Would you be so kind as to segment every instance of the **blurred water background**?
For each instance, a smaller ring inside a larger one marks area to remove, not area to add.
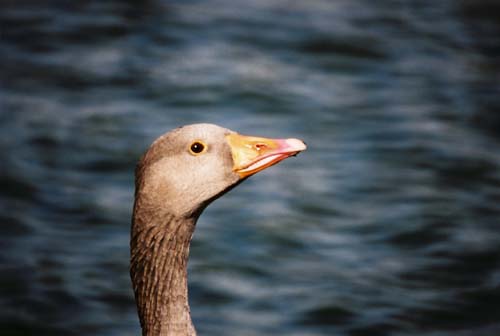
[[[500,3],[493,1],[250,0],[182,1],[3,1],[0,12],[0,335],[28,335],[139,335],[140,331],[128,273],[130,216],[133,199],[133,172],[136,161],[155,137],[177,126],[195,122],[212,122],[243,133],[271,137],[298,137],[308,142],[308,151],[255,176],[210,206],[200,219],[191,249],[190,268],[190,300],[194,322],[200,335],[336,335],[363,336],[394,335],[500,335]]]

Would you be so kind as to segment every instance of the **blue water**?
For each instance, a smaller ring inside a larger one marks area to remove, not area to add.
[[[189,269],[190,300],[194,322],[200,335],[376,336],[381,335],[500,336],[500,7],[495,1],[299,1],[269,0],[233,1],[3,1],[0,13],[0,335],[140,335],[140,330],[128,273],[130,216],[133,199],[133,170],[140,155],[156,137],[175,127],[195,122],[212,122],[242,133],[271,137],[296,137],[306,140],[309,150],[251,178],[208,208],[199,221],[191,249]]]

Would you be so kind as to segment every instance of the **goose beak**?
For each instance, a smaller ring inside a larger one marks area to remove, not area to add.
[[[304,142],[298,139],[272,139],[250,136],[246,136],[235,133],[230,133],[226,138],[231,149],[234,164],[233,171],[237,173],[242,178],[248,177],[289,157],[297,155],[300,152],[305,150],[306,146]]]

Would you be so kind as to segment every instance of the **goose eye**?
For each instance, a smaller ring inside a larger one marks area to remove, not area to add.
[[[197,155],[203,153],[206,148],[206,147],[202,142],[198,141],[195,142],[190,145],[190,150],[191,154]]]

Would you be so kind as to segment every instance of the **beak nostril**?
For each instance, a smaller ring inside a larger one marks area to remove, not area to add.
[[[267,147],[267,145],[263,143],[255,143],[254,146],[256,150],[260,151],[262,149]]]

